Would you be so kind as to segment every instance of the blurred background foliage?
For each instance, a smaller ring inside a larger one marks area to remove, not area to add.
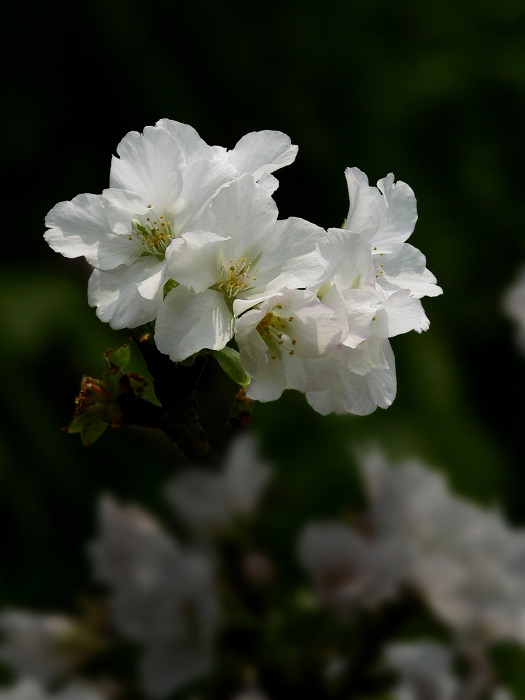
[[[514,349],[512,325],[501,312],[501,298],[525,260],[523,221],[523,163],[525,152],[525,3],[521,0],[427,0],[417,1],[289,0],[250,4],[239,0],[180,2],[161,0],[83,0],[65,7],[54,2],[12,3],[4,14],[4,105],[0,147],[6,189],[0,283],[2,380],[0,442],[0,604],[46,609],[71,607],[89,578],[84,544],[93,536],[96,497],[103,489],[162,513],[161,487],[181,455],[163,436],[133,429],[108,432],[90,449],[60,430],[70,419],[82,374],[102,375],[104,351],[117,347],[128,337],[99,322],[86,300],[87,264],[52,253],[42,238],[45,214],[55,203],[83,192],[99,192],[108,185],[110,158],[122,136],[165,117],[192,124],[208,143],[232,147],[245,132],[263,129],[284,130],[300,148],[296,164],[277,172],[281,185],[275,196],[282,216],[300,216],[326,227],[341,225],[348,207],[344,167],[358,165],[374,182],[391,171],[415,190],[420,218],[411,242],[422,250],[445,295],[423,301],[432,326],[425,335],[410,334],[393,339],[398,371],[398,395],[393,407],[364,418],[315,415],[299,394],[287,392],[280,401],[256,407],[253,423],[280,475],[282,507],[266,515],[267,536],[289,556],[299,524],[316,518],[337,516],[363,499],[350,448],[373,439],[394,457],[415,454],[446,473],[454,490],[484,503],[501,503],[512,523],[524,525],[523,407],[525,359]],[[203,391],[206,398],[231,388],[210,366]],[[220,431],[209,418],[210,432],[220,440]]]

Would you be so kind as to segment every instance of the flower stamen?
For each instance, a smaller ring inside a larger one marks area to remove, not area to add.
[[[235,263],[232,259],[229,260],[230,266],[223,266],[223,272],[222,279],[217,288],[225,293],[230,299],[236,297],[239,293],[252,287],[252,282],[256,281],[257,268],[251,276],[250,273],[253,263],[248,261],[246,257],[243,257]]]
[[[294,355],[295,351],[293,346],[297,346],[297,340],[290,335],[287,323],[292,322],[295,317],[291,316],[285,319],[272,312],[268,312],[261,320],[256,327],[257,330],[273,354],[269,355],[271,359],[277,359],[277,356],[282,356],[282,350],[286,350],[290,356]],[[274,309],[281,309],[282,305],[277,305]]]
[[[173,226],[171,221],[165,221],[163,216],[160,216],[152,222],[150,217],[146,217],[144,222],[138,219],[132,219],[131,225],[132,235],[128,235],[128,239],[132,240],[134,235],[139,240],[143,248],[143,254],[153,255],[163,259],[166,250],[174,236]]]

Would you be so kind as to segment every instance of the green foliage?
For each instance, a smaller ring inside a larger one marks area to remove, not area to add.
[[[223,370],[234,382],[243,387],[247,386],[250,382],[250,378],[246,374],[242,365],[238,351],[230,347],[226,347],[218,351],[209,351],[217,360]]]
[[[66,431],[70,433],[79,433],[83,444],[89,445],[96,441],[104,432],[108,426],[118,427],[123,421],[123,416],[118,400],[123,394],[132,391],[137,396],[143,396],[148,382],[135,373],[126,373],[131,361],[131,352],[129,344],[125,344],[118,349],[107,351],[104,355],[108,367],[104,373],[102,381],[86,376],[82,379],[80,392],[76,399],[76,408],[74,417]]]

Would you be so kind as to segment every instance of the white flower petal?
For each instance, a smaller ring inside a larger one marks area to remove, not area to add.
[[[113,156],[110,177],[110,187],[128,190],[138,194],[154,208],[163,209],[178,198],[182,188],[182,179],[181,170],[185,164],[184,154],[176,140],[160,127],[145,127],[143,134],[133,131],[128,133],[117,147],[118,158]]]
[[[357,351],[341,346],[325,358],[321,358],[317,363],[328,366],[332,371],[332,378],[327,388],[321,391],[311,391],[306,394],[307,401],[315,410],[323,415],[333,412],[338,413],[350,413],[360,415],[367,415],[374,411],[377,407],[386,408],[393,402],[396,392],[396,381],[394,357],[389,342],[385,341],[383,351],[388,363],[388,369],[373,369],[363,376],[351,371],[352,361],[352,354]],[[323,367],[323,376],[328,376],[327,367]]]
[[[391,173],[384,178],[378,181],[377,186],[382,192],[387,207],[383,212],[380,229],[373,239],[373,244],[385,252],[390,252],[396,246],[406,241],[413,231],[417,218],[417,205],[413,190],[405,183],[401,181],[394,183],[394,177]]]
[[[155,318],[158,307],[162,299],[161,275],[164,262],[159,260],[152,256],[140,258],[132,266],[122,266],[110,271],[94,270],[89,280],[88,287],[88,295],[89,305],[97,307],[97,316],[103,321],[108,322],[113,329],[133,328],[151,321]],[[139,285],[145,295],[151,296],[143,296],[139,290]]]
[[[414,330],[421,332],[428,329],[429,325],[429,321],[424,312],[420,300],[412,298],[408,290],[401,290],[388,297],[376,314],[376,317],[372,329],[375,335],[385,338],[391,337]]]
[[[200,211],[223,185],[234,179],[235,175],[235,169],[226,163],[218,161],[200,160],[189,163],[183,170],[183,185],[181,195],[184,205],[174,219],[174,228],[177,233],[190,228],[195,230],[194,220]]]
[[[267,194],[272,195],[277,189],[279,185],[279,182],[276,177],[269,173],[265,173],[259,178],[258,182],[259,186],[260,186],[266,190]]]
[[[419,250],[408,243],[404,243],[392,252],[381,255],[375,255],[373,259],[376,266],[376,273],[382,271],[381,277],[377,280],[385,290],[409,289],[412,296],[419,299],[425,296],[438,296],[443,290],[436,283],[436,278],[426,267],[426,258]]]
[[[169,292],[158,310],[155,333],[155,340],[159,351],[168,354],[173,361],[181,361],[203,349],[219,350],[224,347],[233,334],[233,317],[224,300],[223,293],[208,289],[196,295],[189,287],[179,286]]]
[[[228,253],[234,261],[244,256],[258,255],[266,248],[265,238],[269,231],[274,227],[277,220],[278,212],[276,205],[272,198],[268,196],[264,189],[258,186],[250,175],[243,175],[220,190],[214,198],[211,206],[211,210],[215,217],[216,221],[214,232],[221,236],[232,238],[232,243]]]
[[[282,132],[266,130],[258,132],[251,132],[240,139],[234,148],[229,154],[229,162],[236,166],[239,174],[251,173],[257,181],[265,173],[271,173],[280,168],[292,163],[296,158],[298,147],[291,144],[290,138]]]
[[[126,236],[113,235],[103,205],[102,195],[82,194],[77,196],[72,200],[59,203],[49,212],[46,218],[46,226],[50,228],[43,236],[53,250],[69,258],[84,256],[89,264],[102,269],[111,269],[122,264],[129,265],[136,257],[135,251],[130,246]]]
[[[347,182],[350,203],[347,218],[344,224],[344,228],[360,234],[369,242],[379,229],[381,219],[381,195],[377,189],[369,185],[367,175],[357,168],[354,167],[345,169],[345,175]]]
[[[171,243],[166,253],[167,257],[167,275],[175,280],[180,284],[193,289],[196,294],[202,292],[219,281],[222,273],[221,256],[224,241],[228,240],[217,235],[217,234],[204,231],[196,231],[183,234],[181,238],[176,240]]]
[[[156,122],[156,126],[160,127],[167,131],[177,142],[183,153],[188,163],[197,160],[213,160],[214,156],[214,151],[199,135],[197,131],[189,125],[168,119],[162,119]]]
[[[327,279],[333,279],[338,287],[342,290],[349,289],[356,289],[366,284],[372,284],[374,280],[372,258],[370,246],[361,235],[349,230],[330,228],[325,235],[319,240],[319,249],[322,256],[329,264],[328,270],[325,274]]]

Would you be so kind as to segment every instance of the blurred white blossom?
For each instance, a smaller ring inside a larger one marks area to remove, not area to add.
[[[503,300],[503,308],[506,315],[514,321],[516,325],[516,338],[517,344],[521,351],[525,353],[525,268],[522,268],[516,280],[510,288],[505,294]]]
[[[484,509],[451,493],[443,476],[413,460],[391,467],[378,449],[361,453],[361,463],[370,500],[370,514],[377,541],[390,541],[394,539],[403,544],[410,555],[410,565],[404,578],[419,590],[437,614],[461,634],[481,634],[491,639],[512,639],[525,643],[525,531],[510,529],[499,510]]]
[[[405,572],[406,563],[403,551],[399,551],[387,541],[368,541],[348,526],[333,522],[308,525],[300,537],[298,549],[299,559],[314,581],[318,595],[331,606],[343,612],[351,611],[355,608],[379,603],[395,596],[400,579]]]
[[[93,686],[83,682],[76,681],[56,692],[49,692],[43,687],[35,681],[28,679],[24,679],[19,681],[14,685],[4,689],[0,689],[0,700],[106,700],[106,696]]]
[[[180,517],[197,530],[228,526],[236,516],[248,515],[253,512],[271,476],[271,469],[258,455],[256,442],[253,434],[245,433],[234,438],[224,458],[221,469],[213,472],[195,468],[189,468],[176,476],[168,483],[166,495]]]
[[[0,648],[0,659],[5,662],[20,676],[46,683],[56,680],[73,668],[82,657],[82,633],[77,624],[66,616],[31,613],[26,611],[10,610],[0,614],[0,628],[3,638]]]
[[[121,507],[106,496],[100,504],[100,533],[90,550],[94,565],[96,579],[111,586],[110,604],[116,628],[124,636],[139,643],[143,648],[140,670],[147,697],[156,699],[164,697],[190,680],[206,673],[212,664],[212,644],[219,613],[214,584],[214,562],[204,553],[185,549],[169,536],[145,513],[135,506]]]
[[[399,673],[401,683],[394,689],[393,696],[396,700],[458,700],[457,692],[458,684],[452,673],[452,655],[448,649],[432,641],[421,641],[413,643],[401,643],[389,645],[385,650],[384,654],[388,664]]]

